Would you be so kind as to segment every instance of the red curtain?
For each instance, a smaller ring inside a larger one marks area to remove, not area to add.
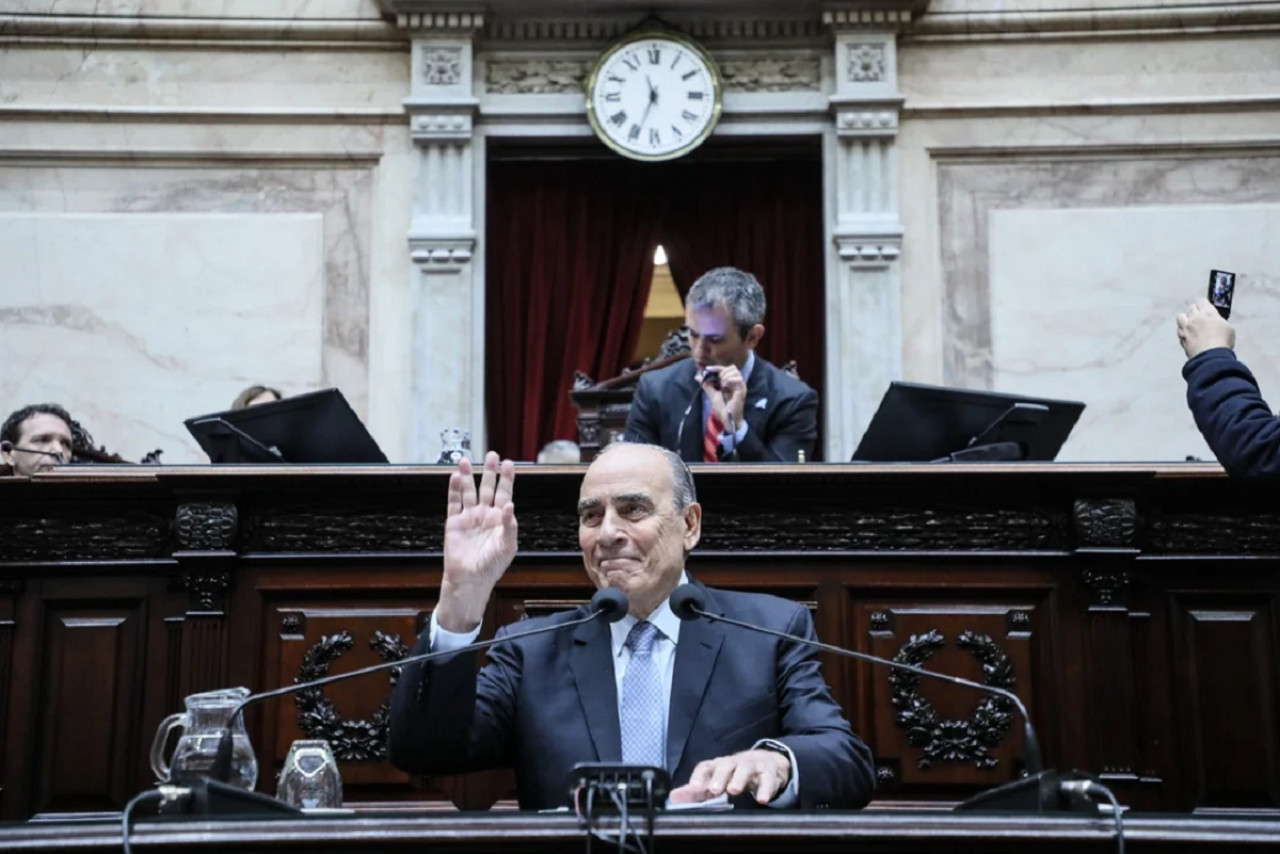
[[[542,444],[556,438],[577,439],[576,412],[568,398],[574,370],[581,370],[598,380],[619,374],[634,352],[642,326],[662,217],[660,197],[652,191],[653,171],[613,161],[525,161],[491,161],[488,168],[486,354],[486,394],[488,418],[488,447],[513,460],[533,460]]]
[[[784,160],[678,164],[665,180],[676,189],[660,236],[677,289],[683,297],[700,274],[718,266],[733,266],[756,275],[767,297],[766,332],[757,353],[777,365],[796,359],[800,378],[823,394],[825,346],[825,287],[823,190],[820,160]]]

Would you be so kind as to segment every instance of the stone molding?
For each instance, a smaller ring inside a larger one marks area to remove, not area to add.
[[[1108,34],[1123,38],[1133,38],[1135,31],[1151,34],[1161,32],[1173,34],[1210,31],[1218,33],[1272,31],[1280,30],[1280,2],[1245,4],[1222,2],[1197,6],[1166,5],[1137,8],[1019,9],[933,14],[924,14],[914,22],[907,37],[908,41],[923,40],[978,40],[988,38],[1042,41],[1048,39],[1095,37]]]
[[[437,34],[444,35],[460,35],[469,36],[484,27],[485,15],[478,12],[400,12],[395,15],[395,22],[397,27],[417,35]]]
[[[410,129],[412,138],[419,144],[446,141],[470,141],[473,129],[472,107],[463,107],[455,110],[442,110],[438,112],[419,112],[415,109],[411,109]]]
[[[896,109],[837,109],[835,123],[837,135],[841,137],[870,137],[891,139],[897,135],[899,123]]]
[[[863,30],[904,30],[911,24],[914,11],[910,8],[852,8],[850,9],[832,9],[823,12],[822,22],[836,31]]]
[[[616,16],[584,18],[570,17],[545,19],[495,18],[486,24],[480,38],[487,43],[528,43],[532,42],[585,43],[600,46],[621,37],[634,29],[643,16],[636,14],[623,17]],[[682,33],[701,42],[802,41],[816,44],[827,34],[822,22],[816,17],[761,17],[757,16],[691,17],[674,13],[663,18]]]
[[[484,86],[487,93],[507,95],[582,94],[595,59],[567,59],[540,57],[525,58],[497,58],[486,61]],[[747,93],[821,91],[821,58],[811,55],[774,55],[719,60],[725,91]]]

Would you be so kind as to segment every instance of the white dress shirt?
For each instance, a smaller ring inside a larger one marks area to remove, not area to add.
[[[665,600],[647,618],[662,633],[654,642],[651,653],[662,676],[664,717],[663,726],[667,726],[674,672],[675,651],[679,641],[681,620],[675,616],[669,605],[669,600]],[[620,708],[622,693],[622,682],[631,658],[631,652],[624,642],[638,619],[629,613],[620,621],[610,624],[612,655],[614,666],[616,695]],[[434,610],[430,617],[429,635],[432,652],[447,652],[474,643],[480,631],[479,627],[468,633],[454,633],[439,627]],[[790,767],[790,778],[787,787],[767,805],[773,808],[785,808],[793,806],[798,800],[798,770],[793,752],[788,748]],[[687,574],[683,572],[679,584],[689,583]]]

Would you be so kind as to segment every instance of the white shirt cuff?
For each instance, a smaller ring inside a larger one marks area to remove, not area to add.
[[[720,439],[720,444],[726,454],[731,453],[736,446],[744,440],[747,434],[749,426],[744,418],[742,422],[737,428],[734,434],[730,434],[726,432],[722,431]]]
[[[784,809],[794,807],[798,802],[798,791],[799,769],[793,752],[786,744],[775,739],[763,739],[754,744],[753,749],[758,749],[760,745],[766,741],[773,741],[783,746],[786,750],[790,765],[790,778],[788,784],[784,790],[766,805],[771,809]]]
[[[450,652],[474,643],[480,632],[480,625],[470,632],[462,633],[455,633],[444,629],[438,625],[435,611],[433,609],[429,624],[429,639],[431,652]]]

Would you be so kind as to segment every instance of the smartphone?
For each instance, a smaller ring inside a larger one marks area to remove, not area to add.
[[[1217,310],[1224,319],[1229,319],[1231,308],[1236,277],[1235,273],[1219,270],[1211,270],[1209,275],[1208,292],[1208,300]]]
[[[721,389],[720,372],[720,368],[716,366],[704,368],[702,384],[707,385],[717,390]]]

